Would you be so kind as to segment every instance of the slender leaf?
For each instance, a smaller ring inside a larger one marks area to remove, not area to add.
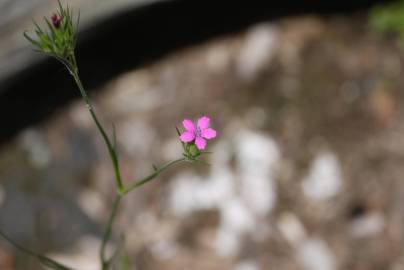
[[[72,268],[70,268],[62,264],[57,262],[46,256],[37,253],[29,249],[24,247],[21,245],[17,243],[0,230],[0,236],[21,252],[22,252],[33,257],[36,257],[42,264],[51,268],[55,270],[75,270]]]

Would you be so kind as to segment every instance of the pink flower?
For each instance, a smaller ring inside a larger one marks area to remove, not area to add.
[[[198,149],[201,150],[205,149],[207,142],[207,140],[212,139],[216,137],[216,132],[213,128],[209,128],[209,124],[210,120],[207,116],[202,116],[204,117],[199,118],[195,127],[194,122],[188,119],[184,119],[182,123],[185,129],[185,131],[180,135],[180,139],[182,142],[189,143],[195,141],[195,144]]]

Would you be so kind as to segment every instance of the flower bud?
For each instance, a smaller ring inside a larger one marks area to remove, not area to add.
[[[51,18],[53,26],[58,29],[60,26],[62,19],[59,15],[55,14],[51,17]]]

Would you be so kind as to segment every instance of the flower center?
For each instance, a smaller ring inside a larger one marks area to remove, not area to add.
[[[196,138],[197,137],[201,137],[201,130],[198,126],[195,131]]]

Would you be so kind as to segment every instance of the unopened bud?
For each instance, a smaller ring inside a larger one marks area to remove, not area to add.
[[[51,18],[53,26],[56,28],[59,28],[61,24],[62,19],[59,15],[55,14],[51,17]]]

